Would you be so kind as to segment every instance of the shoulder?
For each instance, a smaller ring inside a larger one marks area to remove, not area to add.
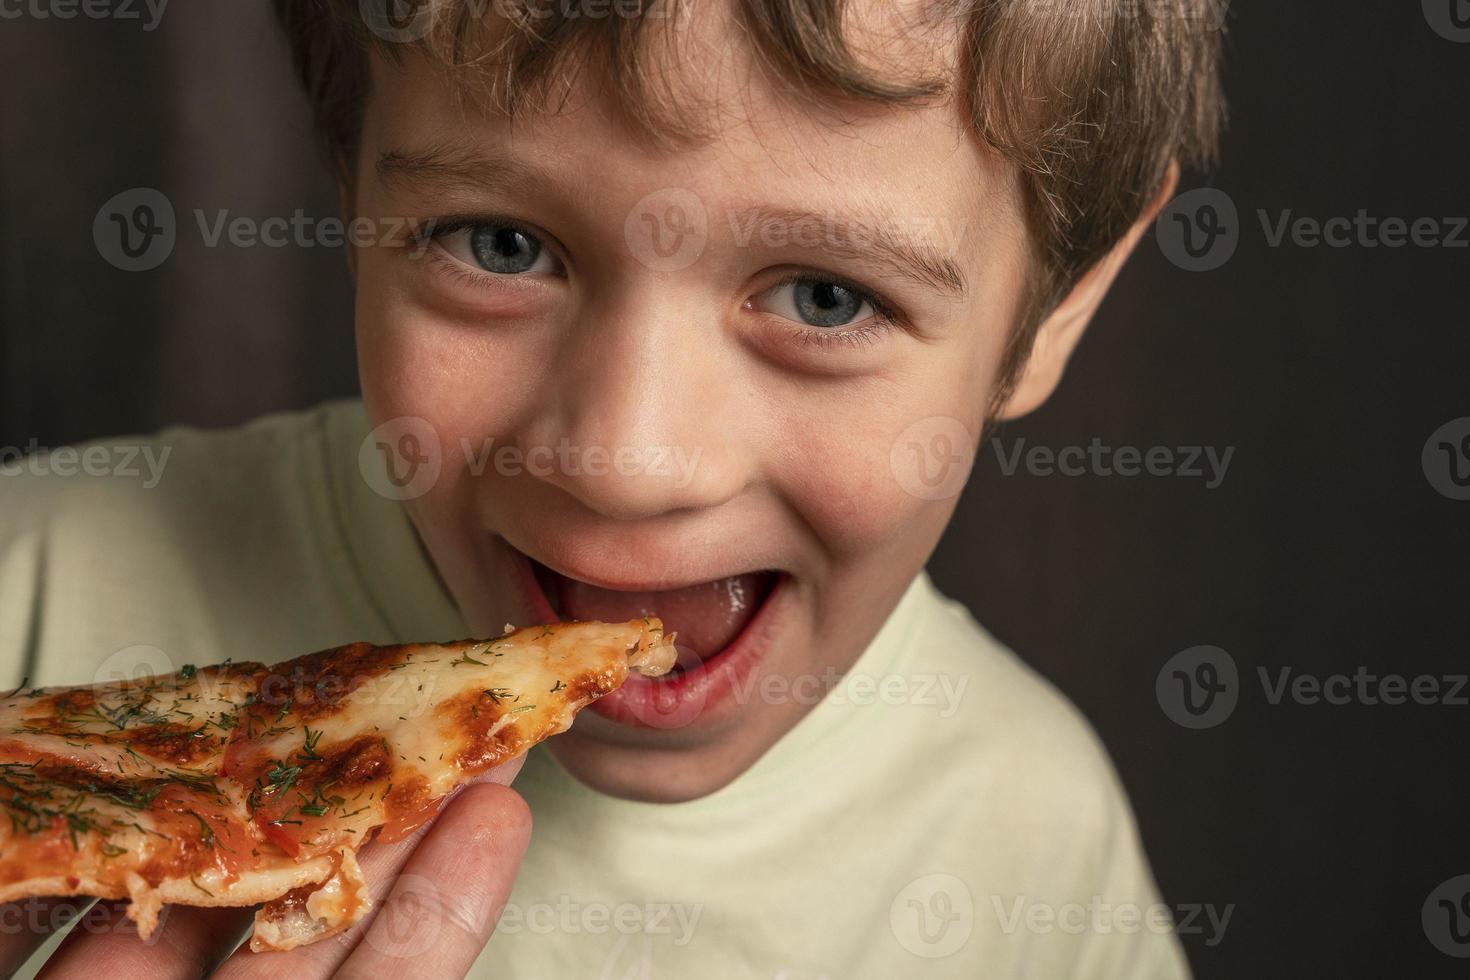
[[[354,401],[329,403],[312,410],[268,415],[232,429],[173,427],[151,434],[112,437],[0,459],[0,490],[9,504],[0,531],[14,533],[21,527],[62,526],[71,521],[87,522],[103,515],[113,525],[122,517],[164,521],[178,514],[181,501],[198,502],[202,490],[214,504],[268,505],[278,497],[258,492],[320,465],[325,458],[325,432],[333,419],[360,410]]]
[[[146,436],[115,437],[0,461],[0,621],[0,666],[30,673],[33,682],[60,683],[86,677],[88,661],[133,644],[162,648],[182,662],[253,658],[245,647],[277,628],[295,627],[281,601],[295,594],[310,608],[313,596],[332,596],[344,563],[332,496],[331,429],[358,425],[356,402],[337,402],[307,411],[269,415],[232,429],[171,428]]]
[[[1060,921],[1098,903],[1167,919],[1126,793],[1099,736],[1083,715],[1061,692],[981,627],[964,607],[940,595],[924,581],[929,593],[916,623],[908,664],[911,672],[949,676],[951,693],[949,717],[933,719],[926,737],[957,776],[944,794],[956,827],[951,845],[966,869],[977,904],[1008,922],[1016,914],[1042,914]],[[1031,962],[1052,964],[1050,975],[1188,977],[1189,971],[1176,937],[1166,925],[1135,930],[1057,928],[1032,939]]]
[[[923,589],[907,669],[916,676],[935,675],[945,704],[932,728],[954,754],[968,758],[986,777],[1004,786],[1010,797],[1036,818],[1087,824],[1105,834],[1126,804],[1110,759],[1093,726],[1063,693],[985,630],[962,604],[947,599],[924,578],[916,587]]]
[[[16,546],[23,540],[42,543],[54,558],[85,555],[105,568],[115,560],[127,561],[144,577],[183,558],[194,564],[227,554],[251,553],[281,539],[278,533],[312,521],[327,504],[328,469],[327,431],[334,417],[353,411],[345,401],[306,411],[268,415],[236,428],[210,430],[178,426],[147,435],[118,436],[36,452],[0,467],[0,492],[7,502],[0,520],[0,550]]]

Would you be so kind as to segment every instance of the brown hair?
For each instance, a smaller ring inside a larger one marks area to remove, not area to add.
[[[1042,313],[1121,238],[1158,192],[1172,163],[1201,164],[1212,159],[1223,114],[1218,65],[1226,0],[927,0],[925,23],[953,30],[959,59],[949,77],[893,78],[866,65],[849,43],[846,0],[737,0],[732,9],[761,68],[803,98],[842,98],[887,105],[949,97],[959,98],[976,136],[1019,167],[1036,270],[1024,323],[1019,324],[1001,367],[1002,382],[1014,379],[1027,355]],[[477,92],[496,110],[515,115],[546,104],[559,86],[584,69],[602,73],[625,114],[656,139],[675,140],[699,136],[686,125],[691,114],[666,111],[676,101],[664,75],[646,69],[647,29],[662,27],[669,38],[689,5],[711,0],[576,0],[580,6],[598,5],[604,16],[588,16],[567,0],[274,0],[332,160],[344,180],[352,173],[369,79],[369,50],[394,58],[405,49],[384,26],[418,24],[403,39],[449,69],[469,68]],[[383,13],[406,3],[409,16],[386,20]]]

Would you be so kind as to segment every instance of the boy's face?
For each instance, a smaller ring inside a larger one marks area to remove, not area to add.
[[[582,781],[616,795],[663,801],[697,798],[729,783],[791,729],[862,652],[934,547],[952,512],[1022,299],[1026,249],[1012,173],[964,133],[956,107],[853,108],[820,118],[747,74],[730,43],[682,82],[720,107],[720,136],[702,147],[664,154],[619,121],[590,79],[558,111],[511,124],[468,107],[427,63],[376,64],[352,207],[364,219],[436,222],[432,246],[358,248],[355,256],[360,380],[374,425],[405,417],[426,420],[438,436],[440,472],[431,489],[406,504],[435,566],[476,633],[495,635],[504,623],[661,615],[685,643],[685,670],[672,680],[635,679],[552,745],[557,757]]]

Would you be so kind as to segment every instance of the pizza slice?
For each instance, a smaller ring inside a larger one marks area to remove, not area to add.
[[[366,840],[397,841],[434,815],[450,791],[568,727],[578,710],[620,686],[631,672],[659,675],[673,667],[675,647],[657,619],[620,624],[568,623],[519,629],[493,640],[380,647],[355,643],[267,667],[253,662],[183,670],[176,674],[94,686],[18,690],[0,699],[0,824],[0,903],[35,896],[89,895],[130,901],[128,912],[145,938],[155,930],[162,905],[244,906],[261,904],[250,945],[257,950],[287,950],[346,929],[369,909],[368,893],[354,854]]]

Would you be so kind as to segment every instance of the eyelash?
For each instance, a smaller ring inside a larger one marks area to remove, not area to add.
[[[824,272],[804,271],[787,274],[761,291],[765,293],[804,282],[836,286],[848,290],[872,307],[874,314],[866,323],[848,328],[828,328],[812,327],[782,318],[784,323],[793,324],[782,328],[788,337],[805,346],[827,349],[837,346],[852,348],[871,346],[887,333],[903,326],[903,316],[896,307],[874,291],[843,277]],[[430,220],[413,228],[409,235],[420,249],[432,252],[435,261],[457,282],[471,287],[492,288],[504,279],[486,271],[473,269],[441,249],[427,249],[438,239],[475,226],[502,224],[532,233],[557,254],[558,261],[566,265],[565,251],[550,236],[535,227],[517,219],[500,215],[455,215]]]
[[[494,289],[501,285],[493,274],[483,270],[475,270],[440,248],[428,253],[432,262],[456,284],[473,289]]]
[[[506,226],[533,233],[539,238],[546,240],[549,236],[523,221],[503,215],[486,214],[480,215],[465,214],[433,218],[415,225],[410,234],[418,245],[426,245],[437,239],[464,230],[480,226]]]
[[[826,328],[809,326],[792,321],[784,321],[795,325],[797,342],[814,347],[828,348],[837,345],[852,347],[870,346],[888,332],[902,325],[902,316],[894,306],[882,297],[865,287],[839,276],[821,272],[794,272],[784,276],[763,290],[762,294],[799,283],[814,283],[840,287],[852,293],[872,307],[874,314],[866,323],[846,328],[842,327]]]
[[[485,226],[502,226],[516,229],[535,237],[563,268],[568,264],[567,252],[555,238],[534,225],[506,215],[457,215],[431,219],[414,227],[409,235],[422,250],[444,238],[467,229]],[[502,279],[505,278],[481,269],[468,274],[481,278]],[[452,265],[460,266],[464,264],[445,254],[436,257],[450,258]]]

